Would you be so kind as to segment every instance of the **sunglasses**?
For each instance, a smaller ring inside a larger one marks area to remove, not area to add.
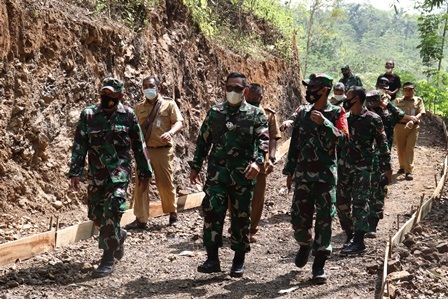
[[[226,87],[226,91],[230,92],[235,91],[233,92],[239,93],[244,92],[242,91],[246,88],[245,87],[237,86],[233,86],[227,85]]]

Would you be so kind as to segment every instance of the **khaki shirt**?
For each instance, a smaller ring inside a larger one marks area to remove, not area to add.
[[[183,118],[178,107],[175,102],[175,101],[168,98],[163,98],[162,103],[156,116],[153,123],[151,132],[150,136],[146,136],[146,143],[148,147],[172,146],[172,139],[166,145],[160,141],[160,136],[164,133],[169,131],[175,123],[179,121],[183,121]],[[139,103],[135,107],[135,112],[137,116],[139,124],[142,128],[143,135],[145,133],[146,129],[143,124],[147,119],[153,108],[156,103],[151,103],[145,99]]]
[[[275,111],[269,108],[264,108],[260,106],[259,108],[261,109],[266,116],[268,120],[269,134],[270,141],[272,139],[280,139],[281,137],[281,133]]]
[[[422,98],[414,96],[412,100],[405,99],[404,97],[397,98],[394,103],[394,105],[404,111],[406,115],[413,116],[414,116],[420,113],[425,114],[425,110],[424,105]]]
[[[277,118],[276,112],[273,110],[269,108],[264,108],[260,105],[259,107],[265,115],[267,118],[268,122],[269,142],[271,142],[271,140],[277,140],[281,138],[281,133]],[[265,174],[265,168],[269,158],[269,149],[265,157],[265,163],[262,168],[261,166],[260,172]]]

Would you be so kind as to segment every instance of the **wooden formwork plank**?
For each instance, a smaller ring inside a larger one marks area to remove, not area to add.
[[[178,208],[178,212],[198,207],[201,205],[203,197],[205,196],[205,192],[198,192],[196,193],[190,194],[183,196],[178,197],[178,203],[177,201]],[[159,200],[158,202],[150,203],[149,212],[149,218],[153,218],[161,216],[165,214],[163,211],[161,202]],[[134,217],[133,209],[128,209],[123,215],[121,221],[121,226],[125,226],[135,220],[135,215]]]
[[[388,259],[389,255],[390,245],[389,240],[386,244],[384,256],[383,267],[382,280],[381,289],[378,295],[378,298],[380,299],[384,297],[382,296],[387,296],[389,292],[388,289],[385,289],[386,285],[386,281],[388,273],[387,269],[388,265]],[[386,290],[387,292],[388,293],[384,294]]]
[[[13,241],[2,244],[0,244],[0,267],[14,262],[18,260],[22,260],[30,258],[42,253],[48,252],[53,250],[55,245],[55,231],[46,231],[48,232],[41,233],[34,235],[22,238],[18,240]]]
[[[61,247],[76,243],[76,242],[90,238],[94,233],[94,225],[92,221],[87,221],[62,229],[61,229],[56,232],[56,247]]]
[[[398,244],[401,243],[404,238],[404,236],[412,230],[415,219],[417,216],[417,214],[418,211],[414,213],[413,214],[410,219],[407,220],[407,221],[392,238],[391,241],[391,246],[393,247]]]
[[[441,192],[446,181],[447,174],[448,156],[445,159],[444,164],[442,176],[439,181],[433,193],[433,198],[435,198],[439,199],[440,197]]]
[[[290,144],[291,138],[289,138],[278,147],[276,153],[276,157],[277,161],[281,159],[283,156],[284,155],[288,152]]]
[[[177,202],[178,207],[178,211],[181,211],[198,207],[202,204],[202,201],[206,193],[202,192],[198,192],[198,193],[191,194],[186,196],[182,196],[178,198],[178,204]]]
[[[431,210],[432,209],[433,199],[435,198],[430,198],[421,206],[420,211],[421,209],[420,215],[420,219],[424,219]]]

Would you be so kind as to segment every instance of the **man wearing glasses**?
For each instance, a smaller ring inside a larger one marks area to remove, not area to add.
[[[422,98],[414,96],[415,91],[414,84],[410,82],[403,83],[403,91],[404,97],[396,99],[395,105],[406,113],[406,115],[415,116],[414,120],[407,122],[400,122],[395,126],[394,130],[400,169],[398,170],[398,174],[405,174],[405,180],[413,180],[412,172],[414,167],[414,149],[419,133],[419,126],[421,118],[425,113],[424,104]]]
[[[206,179],[204,187],[205,196],[202,203],[202,207],[204,219],[203,236],[203,243],[207,252],[207,260],[198,267],[198,271],[204,273],[221,272],[218,250],[223,244],[222,238],[223,226],[227,208],[228,198],[231,203],[231,248],[235,253],[230,273],[231,277],[242,277],[244,270],[245,254],[250,251],[250,209],[255,181],[261,167],[264,163],[269,141],[267,119],[260,109],[247,103],[244,97],[247,93],[246,77],[240,73],[231,73],[227,76],[225,89],[226,99],[223,103],[211,107],[201,127],[197,141],[193,160],[189,163],[191,167],[190,180],[192,184],[200,183],[198,175],[208,154],[208,163]]]

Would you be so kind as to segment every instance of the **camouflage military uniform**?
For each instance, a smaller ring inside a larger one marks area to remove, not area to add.
[[[245,168],[254,161],[261,165],[268,149],[268,127],[266,117],[260,109],[244,102],[238,107],[232,107],[225,103],[213,106],[209,111],[201,127],[193,160],[190,164],[191,168],[199,172],[205,159],[211,147],[208,162],[207,177],[204,189],[206,194],[202,204],[204,219],[204,236],[203,240],[205,247],[219,247],[223,245],[222,236],[223,225],[226,213],[228,197],[231,202],[231,228],[232,232],[231,247],[234,251],[243,252],[250,251],[249,235],[250,225],[250,209],[255,181],[246,179],[244,173]]]
[[[325,107],[320,111],[326,119],[322,125],[316,124],[310,117],[313,106],[301,106],[294,120],[292,137],[286,164],[283,170],[283,174],[294,177],[295,188],[292,205],[291,222],[293,226],[295,239],[302,245],[311,245],[314,251],[325,251],[328,255],[332,252],[331,241],[331,226],[335,211],[337,171],[336,158],[336,145],[344,139],[347,133],[347,123],[344,108],[327,103]],[[316,213],[315,235],[313,243],[312,230],[312,222],[315,209]]]
[[[344,77],[339,80],[339,82],[343,83],[345,87],[345,90],[349,90],[351,87],[356,86],[363,86],[362,83],[361,79],[357,76],[352,74],[348,77]]]
[[[372,184],[372,192],[370,204],[370,217],[377,219],[383,219],[383,214],[385,197],[387,193],[387,185],[380,186],[381,175],[382,175],[380,168],[379,159],[379,154],[378,147],[375,147],[375,154],[373,162],[373,170],[371,180]],[[393,140],[393,135],[394,127],[405,115],[404,111],[396,107],[396,106],[389,102],[384,110],[380,107],[374,108],[373,111],[378,114],[381,118],[383,122],[384,128],[387,138],[387,142],[390,150],[392,148]]]
[[[341,176],[338,181],[337,202],[337,209],[342,228],[352,227],[351,221],[347,222],[350,217],[350,209],[346,208],[352,206],[353,222],[354,231],[365,232],[369,231],[368,217],[370,212],[369,206],[369,202],[371,194],[371,174],[373,170],[373,160],[375,156],[375,146],[378,150],[379,166],[381,173],[385,173],[391,169],[390,160],[390,152],[387,143],[387,139],[381,119],[378,115],[364,108],[363,112],[359,115],[350,114],[348,118],[348,122],[350,133],[350,137],[348,141],[344,146],[342,150],[341,164],[344,170],[340,172]]]
[[[114,250],[118,247],[120,238],[120,223],[121,217],[126,208],[126,190],[131,176],[131,161],[130,148],[132,147],[137,164],[140,179],[152,177],[152,173],[142,133],[135,114],[132,109],[119,103],[115,112],[109,117],[99,105],[89,106],[82,111],[77,126],[74,139],[69,177],[80,177],[83,170],[87,153],[89,157],[88,185],[88,213],[89,219],[101,223],[99,239],[99,248],[106,250]]]

